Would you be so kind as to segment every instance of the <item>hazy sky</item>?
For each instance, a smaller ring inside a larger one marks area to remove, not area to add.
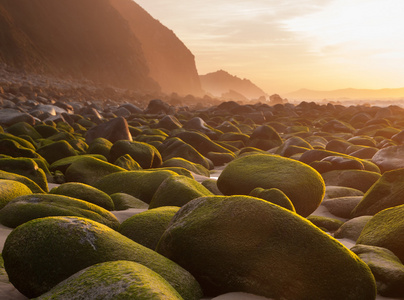
[[[199,74],[204,74],[222,69],[241,78],[248,78],[270,94],[291,92],[301,88],[328,90],[343,88],[389,88],[404,87],[404,0],[212,0],[134,0],[155,18],[174,32],[194,54]]]

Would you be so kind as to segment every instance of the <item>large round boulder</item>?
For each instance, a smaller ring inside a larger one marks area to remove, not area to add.
[[[133,196],[147,203],[151,201],[155,192],[163,181],[172,176],[178,176],[175,172],[167,170],[158,170],[141,171],[133,171],[121,172],[108,175],[95,182],[94,187],[103,191],[109,195],[116,193],[125,193]]]
[[[0,170],[0,179],[12,180],[20,182],[24,184],[34,193],[45,193],[45,191],[38,185],[35,182],[28,178],[24,176],[13,173]]]
[[[119,222],[115,216],[112,213],[97,205],[78,199],[61,195],[43,194],[31,194],[17,197],[8,203],[4,208],[0,210],[0,223],[8,227],[14,228],[24,223],[34,219],[52,216],[74,216],[87,218],[106,225],[114,229],[119,228]]]
[[[30,221],[13,230],[6,240],[3,251],[4,265],[11,283],[22,293],[29,298],[40,296],[62,281],[81,270],[98,263],[121,260],[133,261],[142,264],[162,276],[169,284],[173,286],[184,299],[198,300],[202,297],[199,285],[191,274],[170,260],[147,248],[127,238],[116,231],[102,224],[84,218],[68,217],[49,217]]]
[[[176,290],[161,276],[147,267],[132,261],[111,261],[97,264],[89,267],[73,275],[60,283],[51,290],[37,298],[37,300],[64,299],[81,299],[92,300],[101,299],[105,300],[126,299],[149,300],[159,300],[163,299],[178,300],[183,300]]]
[[[201,285],[205,295],[213,296],[229,292],[240,291],[277,299],[291,299],[364,300],[376,299],[375,281],[367,265],[360,260],[349,250],[333,238],[302,217],[279,206],[253,197],[243,196],[215,196],[195,199],[181,208],[174,217],[158,243],[156,251],[176,262],[192,273]]]
[[[218,187],[224,195],[247,195],[253,190],[258,187],[265,189],[277,188],[283,192],[290,200],[293,204],[297,213],[305,217],[311,214],[320,204],[323,198],[325,191],[325,186],[320,174],[315,170],[309,166],[300,162],[291,159],[273,155],[265,154],[252,154],[235,160],[229,163],[220,175],[217,182]]]
[[[32,194],[32,191],[24,184],[20,182],[12,180],[8,180],[0,179],[0,209],[2,208],[8,203],[15,198],[19,196]]]
[[[128,154],[137,162],[138,162],[141,167],[145,169],[151,168],[155,168],[160,166],[162,162],[161,156],[158,150],[153,146],[149,144],[141,142],[121,140],[114,143],[110,150],[110,155],[109,159],[113,162],[123,155]]]
[[[120,172],[126,172],[126,170],[120,167],[97,158],[89,156],[84,156],[72,162],[66,170],[65,175],[66,181],[71,182],[79,182],[87,184],[92,185],[100,179],[110,174]]]
[[[362,244],[381,247],[389,249],[404,263],[404,205],[400,205],[395,207],[383,210],[375,215],[374,215],[372,219],[368,221],[361,233],[357,241],[357,244]]]
[[[367,192],[364,196],[361,202],[356,206],[352,212],[351,217],[355,217],[365,215],[374,215],[384,209],[404,204],[404,199],[403,195],[404,189],[404,169],[398,169],[386,172],[385,172]]]
[[[158,188],[154,194],[149,206],[149,208],[153,208],[165,206],[175,206],[180,207],[192,200],[200,197],[213,195],[209,190],[200,183],[193,179],[186,176],[179,175],[177,176],[171,176],[164,180]]]
[[[121,234],[142,245],[153,250],[155,249],[162,235],[168,226],[172,218],[179,209],[179,207],[169,206],[165,206],[153,209],[152,209],[136,214],[122,222],[118,230]]]
[[[377,165],[380,169],[382,172],[389,171],[401,168],[404,168],[404,145],[400,145],[398,146],[392,146],[384,148],[380,150],[373,156],[371,161]]]
[[[89,202],[104,208],[108,210],[114,210],[114,203],[110,196],[107,194],[89,185],[77,182],[68,182],[70,183],[65,183],[52,189],[49,193],[55,194],[62,195],[79,199]]]

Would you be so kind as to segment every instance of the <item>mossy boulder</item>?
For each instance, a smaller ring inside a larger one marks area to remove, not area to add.
[[[158,150],[153,146],[149,144],[141,142],[133,141],[120,140],[115,142],[111,148],[109,158],[111,162],[115,161],[120,157],[128,153],[141,167],[145,169],[152,168],[156,168],[160,166],[162,162],[161,156]]]
[[[179,207],[167,206],[151,209],[134,215],[123,222],[120,226],[118,230],[121,234],[146,247],[153,250],[155,249],[160,239],[174,215],[179,209]]]
[[[0,170],[15,173],[19,175],[25,176],[33,181],[45,191],[48,192],[48,187],[47,178],[43,169],[39,168],[37,163],[33,159],[29,158],[0,158]]]
[[[290,210],[294,212],[295,212],[295,209],[292,202],[290,200],[282,191],[276,188],[267,189],[263,189],[263,188],[258,187],[256,188],[250,192],[249,196],[250,196],[262,199]]]
[[[351,252],[336,240],[300,216],[281,207],[257,198],[245,196],[215,196],[195,199],[184,206],[174,216],[159,242],[156,251],[176,262],[191,272],[201,285],[205,295],[213,296],[234,291],[245,292],[276,299],[318,299],[339,300],[343,299],[362,300],[376,299],[375,281],[368,267]]]
[[[210,169],[210,164],[208,160],[200,153],[193,147],[190,144],[186,143],[177,137],[169,138],[164,141],[158,148],[161,154],[164,162],[170,159],[179,157],[194,163],[199,164],[206,168],[206,169]]]
[[[362,244],[383,247],[391,250],[403,263],[404,259],[404,205],[400,205],[392,208],[385,209],[373,216],[373,218],[367,223],[357,241],[357,244]]]
[[[66,169],[65,175],[66,181],[71,182],[79,182],[87,184],[92,185],[97,181],[103,177],[113,173],[120,172],[127,172],[127,170],[110,163],[104,161],[93,157],[86,156],[76,160]]]
[[[106,157],[109,157],[110,150],[113,145],[109,140],[100,137],[95,139],[91,142],[87,151],[88,154],[98,154],[102,155]]]
[[[0,179],[13,180],[24,184],[34,193],[45,193],[45,191],[38,185],[33,181],[30,179],[24,176],[13,173],[0,170]]]
[[[334,170],[321,174],[323,178],[326,185],[347,187],[356,189],[366,193],[369,189],[381,176],[379,173],[369,171],[361,170]]]
[[[385,172],[368,191],[367,191],[362,200],[354,209],[351,216],[354,217],[365,215],[373,215],[379,212],[384,209],[404,204],[404,199],[403,195],[404,189],[404,169],[398,169],[391,171]]]
[[[116,193],[125,193],[133,196],[147,203],[151,201],[155,192],[163,181],[172,176],[177,176],[176,172],[165,170],[151,170],[149,171],[129,171],[116,173],[108,175],[102,178],[95,183],[94,186],[110,195]]]
[[[0,140],[12,140],[19,144],[21,146],[35,151],[36,149],[36,148],[33,144],[26,140],[20,137],[14,135],[10,133],[0,133]]]
[[[301,152],[300,153],[304,152],[313,148],[310,143],[306,141],[303,138],[296,136],[289,138],[284,142],[282,144],[276,151],[275,153],[285,157],[289,157],[295,153],[296,152],[295,147],[300,147]]]
[[[235,154],[231,153],[226,153],[212,152],[208,152],[205,157],[212,161],[212,163],[216,166],[222,166],[231,161],[235,158]]]
[[[255,128],[251,135],[250,134],[250,139],[247,144],[248,147],[252,147],[260,149],[265,151],[279,146],[283,143],[282,139],[277,131],[272,127],[268,125],[262,125],[256,128]]]
[[[173,286],[184,299],[199,300],[202,295],[198,284],[191,274],[170,260],[147,248],[125,237],[116,231],[106,226],[88,219],[72,217],[49,217],[34,220],[24,224],[15,229],[7,238],[3,251],[4,264],[11,283],[26,296],[30,298],[39,296],[50,290],[57,284],[74,274],[90,266],[104,262],[122,260],[134,261],[151,269],[163,277],[169,284]]]
[[[154,208],[164,206],[176,206],[180,207],[192,200],[199,197],[208,196],[213,195],[209,190],[195,180],[185,176],[178,175],[176,176],[171,176],[164,180],[160,185],[154,194],[152,200],[150,201],[149,208]]]
[[[161,167],[157,169],[160,170],[167,170],[172,171],[176,173],[178,174],[176,175],[180,175],[188,177],[192,179],[196,179],[195,178],[192,172],[184,168],[180,167]],[[154,169],[148,169],[146,170],[152,171],[156,170]]]
[[[39,125],[35,125],[34,128],[42,137],[46,139],[47,138],[60,132],[59,131],[59,130],[54,127],[50,125],[44,124],[37,124]]]
[[[9,139],[0,139],[0,154],[7,155],[13,157],[25,157],[32,158],[41,157],[35,151],[35,150],[22,146],[17,142],[15,140]]]
[[[75,156],[78,155],[74,148],[67,142],[63,140],[59,141],[57,141],[47,145],[40,147],[37,151],[37,153],[44,157],[49,164],[51,164],[56,161],[63,158],[71,156]]]
[[[20,122],[9,126],[6,130],[6,132],[16,136],[27,135],[31,137],[34,140],[42,138],[42,137],[33,126],[25,122]]]
[[[62,195],[83,200],[102,207],[107,210],[114,210],[114,203],[109,195],[91,186],[86,184],[75,182],[71,182],[65,183],[59,186],[52,189],[49,193],[55,194]]]
[[[51,290],[35,299],[37,300],[64,299],[82,299],[91,300],[102,299],[106,300],[125,299],[152,300],[170,299],[175,300],[181,300],[183,299],[178,293],[165,279],[155,272],[148,268],[140,264],[130,261],[111,261],[97,264],[89,267],[73,275],[60,283]]]
[[[148,209],[149,205],[145,202],[128,194],[124,193],[115,193],[110,195],[110,196],[114,203],[115,209],[116,211],[125,210],[130,208],[143,209]]]
[[[387,297],[401,298],[404,297],[404,266],[400,260],[389,250],[381,247],[362,245],[356,245],[350,249],[356,254],[369,266],[374,276],[376,281],[378,294]]]
[[[223,195],[223,193],[218,189],[217,184],[217,180],[213,179],[206,179],[201,182],[201,184],[209,190],[212,194],[217,195]]]
[[[311,214],[320,204],[323,198],[325,190],[324,182],[319,173],[309,166],[297,161],[279,156],[267,154],[252,154],[247,156],[241,157],[229,163],[223,170],[218,179],[217,184],[220,191],[225,195],[247,195],[254,189],[258,187],[266,189],[276,188],[282,191],[290,200],[293,204],[297,213],[305,217]]]
[[[205,156],[206,156],[207,153],[212,152],[225,153],[229,153],[231,154],[232,152],[224,147],[213,141],[206,135],[202,133],[193,131],[183,131],[185,132],[180,132],[175,135],[175,136],[179,138],[193,147],[200,153]]]
[[[126,170],[130,171],[137,170],[141,170],[142,168],[139,164],[139,163],[134,160],[129,154],[125,154],[125,155],[119,157],[113,164],[118,166]]]
[[[179,167],[184,168],[196,174],[208,177],[210,176],[210,173],[208,169],[200,164],[194,163],[183,158],[177,157],[173,157],[163,162],[162,167]]]
[[[119,222],[113,214],[101,207],[86,201],[62,195],[44,194],[30,194],[16,197],[0,210],[0,223],[8,227],[13,228],[34,219],[52,216],[76,216],[90,219],[106,225],[114,229],[119,228]]]
[[[68,167],[74,162],[85,157],[91,157],[107,162],[107,160],[103,155],[97,154],[84,154],[86,155],[74,156],[66,157],[56,161],[52,163],[49,167],[50,171],[54,172],[58,170],[62,172],[63,173],[65,173]]]
[[[17,181],[11,180],[0,179],[0,209],[1,209],[8,203],[15,198],[19,196],[32,194],[32,192],[26,185],[22,183]]]

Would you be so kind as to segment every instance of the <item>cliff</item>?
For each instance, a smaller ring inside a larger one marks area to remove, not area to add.
[[[154,19],[138,5],[130,0],[1,0],[0,5],[0,62],[33,73],[43,73],[66,78],[89,79],[97,83],[136,90],[143,92],[158,92],[186,94],[201,94],[200,82],[195,65],[194,56],[176,36],[173,32]]]
[[[111,3],[128,22],[131,29],[140,40],[147,63],[150,70],[150,76],[160,84],[163,92],[168,93],[175,92],[184,95],[188,94],[201,95],[202,91],[200,82],[195,63],[195,59],[192,53],[174,33],[174,32],[163,25],[155,19],[140,6],[131,0],[110,0]]]

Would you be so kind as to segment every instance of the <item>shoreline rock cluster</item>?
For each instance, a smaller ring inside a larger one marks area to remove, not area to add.
[[[36,92],[35,100],[13,94],[10,86],[3,92],[0,116],[0,224],[14,229],[7,238],[2,255],[4,262],[3,277],[27,297],[41,299],[73,299],[97,294],[88,283],[89,277],[98,290],[108,288],[110,298],[123,297],[146,299],[200,299],[237,291],[275,299],[335,299],[370,300],[380,296],[398,298],[404,297],[404,257],[403,246],[404,218],[403,177],[404,159],[404,109],[397,106],[386,107],[326,105],[311,103],[269,105],[262,103],[244,105],[230,101],[207,107],[174,106],[159,99],[150,100],[144,107],[127,101],[76,101],[67,99],[39,101],[43,97]],[[145,210],[120,222],[113,213],[129,209]],[[336,239],[350,239],[356,245],[349,250]],[[217,169],[223,169],[217,180],[209,177]]]

